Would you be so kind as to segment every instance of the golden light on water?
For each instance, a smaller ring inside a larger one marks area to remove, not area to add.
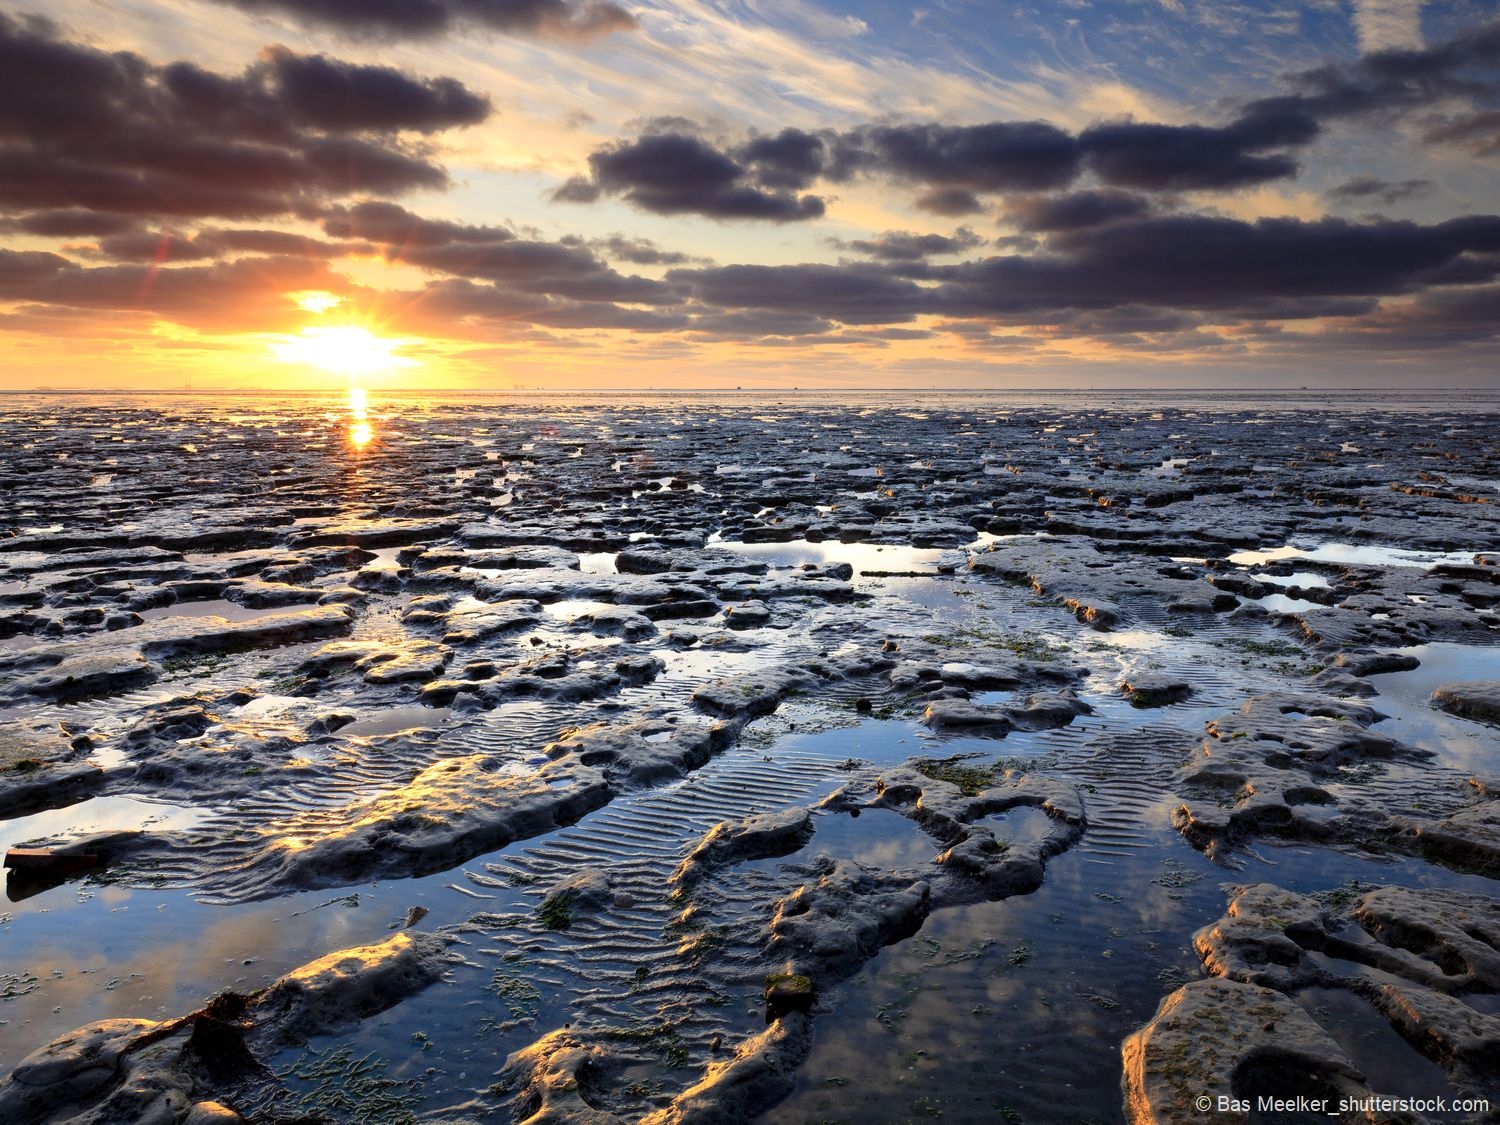
[[[349,408],[351,420],[348,431],[348,441],[357,450],[362,450],[373,440],[374,430],[368,419],[368,397],[365,388],[356,386],[349,388]]]
[[[358,449],[362,449],[373,440],[374,434],[372,426],[366,421],[360,421],[350,424],[348,438],[351,445]]]

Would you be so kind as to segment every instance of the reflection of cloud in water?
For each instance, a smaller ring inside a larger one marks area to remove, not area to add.
[[[1339,564],[1429,568],[1440,564],[1465,565],[1472,564],[1477,550],[1452,552],[1418,551],[1368,545],[1325,543],[1309,549],[1289,545],[1273,549],[1241,551],[1228,556],[1228,561],[1240,566],[1255,566],[1284,559],[1298,558]]]
[[[1388,718],[1375,725],[1377,731],[1436,754],[1438,763],[1464,771],[1492,771],[1500,748],[1500,731],[1481,722],[1459,718],[1431,706],[1431,694],[1436,687],[1446,682],[1500,679],[1500,647],[1442,643],[1436,643],[1395,650],[1421,660],[1420,667],[1407,671],[1377,674],[1370,679],[1381,695],[1373,703]]]
[[[288,971],[331,951],[389,937],[388,927],[418,895],[408,888],[374,897],[361,889],[358,909],[339,902],[312,910],[335,896],[326,891],[298,895],[254,906],[229,909],[201,905],[180,892],[143,891],[74,882],[10,907],[14,917],[3,926],[7,971],[28,970],[40,979],[36,990],[5,1002],[0,1016],[9,1023],[0,1027],[0,1071],[8,1071],[36,1046],[93,1020],[129,1017],[169,1019],[197,1008],[211,995],[226,988],[247,991],[263,987]]]

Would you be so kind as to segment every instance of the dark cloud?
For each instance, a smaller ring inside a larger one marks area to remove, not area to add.
[[[1477,102],[1500,93],[1500,20],[1493,20],[1428,48],[1387,50],[1366,55],[1351,63],[1327,65],[1294,75],[1299,108],[1321,119],[1396,111],[1431,105],[1453,98]]]
[[[1038,196],[1014,197],[1006,201],[1006,215],[1023,230],[1034,232],[1064,231],[1094,226],[1121,219],[1137,218],[1150,212],[1150,201],[1140,196],[1122,192],[1095,190],[1056,196]]]
[[[739,266],[670,271],[667,280],[690,296],[698,307],[732,313],[767,311],[792,313],[852,325],[900,325],[926,313],[1007,325],[1073,324],[1075,333],[1147,334],[1189,330],[1208,323],[1363,316],[1372,313],[1380,297],[1423,293],[1434,284],[1481,284],[1500,276],[1500,216],[1473,216],[1428,226],[1385,220],[1372,221],[1265,219],[1255,222],[1192,215],[1144,216],[1051,232],[1045,252],[1005,255],[948,265],[907,258],[841,265]]]
[[[788,266],[736,265],[695,270],[672,270],[666,279],[681,287],[702,305],[725,310],[777,310],[803,313],[851,324],[882,324],[909,321],[928,307],[928,290],[876,266],[801,264]]]
[[[223,76],[183,62],[159,67],[129,52],[105,52],[68,40],[48,20],[0,17],[0,206],[14,211],[34,210],[52,215],[34,222],[56,226],[59,214],[94,211],[107,214],[242,218],[316,211],[326,199],[355,194],[383,195],[444,186],[448,178],[419,145],[396,135],[403,131],[427,133],[481,120],[489,104],[452,79],[419,80],[388,68],[345,64],[322,56],[302,57],[277,47],[237,76]],[[107,233],[105,220],[86,231],[74,221],[79,233]]]
[[[1500,154],[1500,109],[1479,111],[1454,118],[1433,127],[1426,133],[1426,139],[1432,143],[1457,145],[1480,157],[1493,157]]]
[[[963,127],[932,123],[867,126],[841,133],[813,134],[793,129],[722,148],[689,122],[649,121],[639,138],[597,150],[589,157],[592,176],[571,178],[552,192],[554,201],[588,203],[612,194],[659,214],[695,213],[715,218],[789,220],[822,217],[825,202],[817,195],[793,195],[819,182],[840,183],[859,178],[878,178],[924,186],[916,206],[934,213],[959,216],[981,210],[980,194],[1004,192],[1043,192],[1069,188],[1087,169],[1106,185],[1153,191],[1228,190],[1295,175],[1299,165],[1287,155],[1264,150],[1306,144],[1318,134],[1318,125],[1294,97],[1256,101],[1227,126],[1138,124],[1127,122],[1096,125],[1075,136],[1044,122],[994,122]]]
[[[682,252],[663,250],[650,240],[641,238],[629,238],[622,235],[616,235],[589,243],[593,248],[612,258],[641,265],[681,265],[704,262],[703,258]]]
[[[811,185],[818,177],[823,167],[825,156],[824,142],[817,136],[800,130],[788,128],[776,135],[755,137],[740,148],[736,154],[739,161],[748,168],[757,182],[767,189],[801,190]]]
[[[1101,124],[1088,128],[1078,137],[1091,171],[1106,185],[1153,191],[1228,190],[1295,176],[1299,165],[1284,154],[1261,154],[1268,147],[1303,143],[1318,131],[1308,118],[1312,132],[1267,127],[1253,120],[1247,127],[1243,120],[1226,127],[1124,123]]]
[[[264,257],[162,269],[132,265],[82,267],[66,261],[26,287],[26,298],[49,306],[139,312],[210,330],[242,332],[285,329],[290,306],[284,293],[305,289],[346,290],[347,282],[331,272],[324,262],[297,257]]]
[[[883,260],[913,261],[933,256],[958,254],[980,245],[983,240],[968,227],[960,227],[950,236],[933,234],[921,235],[903,231],[890,231],[873,240],[829,240],[837,248],[852,250]]]
[[[1046,255],[998,257],[979,262],[928,267],[928,278],[942,282],[932,295],[947,312],[979,316],[1075,308],[1110,308],[1129,303],[1188,310],[1231,312],[1275,300],[1279,316],[1322,315],[1314,299],[1391,295],[1416,291],[1426,284],[1425,273],[1445,267],[1466,254],[1500,254],[1500,216],[1474,216],[1429,226],[1383,220],[1359,223],[1329,218],[1311,222],[1289,219],[1263,219],[1253,223],[1202,216],[1165,216],[1053,234]]]
[[[218,0],[252,13],[274,12],[288,15],[306,24],[330,27],[357,38],[427,38],[471,26],[502,32],[566,40],[585,40],[638,27],[634,17],[624,8],[607,0]]]
[[[141,229],[99,239],[98,246],[99,255],[121,261],[151,262],[161,265],[176,262],[212,259],[247,253],[273,255],[299,255],[309,258],[329,259],[349,252],[362,250],[368,252],[373,249],[367,244],[333,243],[281,230],[205,228],[189,236],[176,232]]]
[[[257,79],[294,123],[328,131],[366,131],[391,132],[410,129],[426,133],[482,122],[492,110],[488,99],[473,93],[456,80],[446,77],[419,80],[387,67],[355,65],[321,56],[299,56],[282,46],[267,49],[263,65],[252,70],[252,81]]]
[[[719,339],[756,339],[769,336],[784,337],[820,336],[832,331],[838,326],[829,319],[795,310],[756,309],[726,313],[705,313],[694,318],[691,331]]]
[[[595,202],[604,194],[598,184],[584,176],[572,176],[551,192],[549,198],[554,202],[587,204]]]
[[[334,210],[324,221],[324,230],[333,237],[362,239],[378,245],[388,259],[451,276],[488,282],[520,293],[546,295],[578,301],[614,302],[659,305],[675,302],[676,294],[660,281],[619,273],[579,240],[552,242],[521,237],[506,227],[478,226],[424,218],[389,202],[368,202]]]
[[[659,214],[697,214],[718,219],[750,219],[783,222],[817,218],[824,214],[824,200],[814,195],[795,196],[792,192],[762,183],[758,174],[769,169],[774,178],[784,175],[783,167],[762,161],[758,168],[742,164],[701,138],[683,133],[659,132],[597,151],[589,156],[593,185],[571,181],[553,194],[557,200],[586,202],[589,185],[600,193],[616,195],[645,210]]]
[[[362,239],[398,248],[446,246],[453,243],[491,243],[508,241],[515,237],[514,232],[505,227],[477,226],[450,221],[424,218],[396,204],[383,201],[364,201],[353,205],[340,205],[329,208],[323,219],[323,229],[332,237],[343,239]]]
[[[1329,190],[1327,194],[1331,199],[1341,202],[1361,202],[1372,201],[1390,205],[1405,199],[1421,196],[1429,192],[1434,185],[1430,179],[1412,179],[1401,181],[1386,181],[1370,175],[1363,175],[1351,179]]]
[[[133,217],[96,212],[83,209],[40,211],[3,221],[5,228],[42,236],[59,237],[82,237],[121,234],[136,228],[136,221]]]
[[[219,251],[207,242],[171,233],[141,230],[101,239],[98,244],[100,253],[106,257],[121,261],[157,262],[202,260],[218,256]]]
[[[930,213],[950,217],[959,217],[974,214],[984,210],[980,201],[972,192],[958,188],[944,188],[931,191],[919,196],[914,202],[915,206]]]
[[[831,180],[843,180],[859,173],[884,175],[934,187],[979,192],[1042,190],[1066,186],[1079,174],[1081,154],[1076,139],[1057,127],[1041,122],[997,122],[972,126],[921,124],[864,127],[836,138],[832,146],[832,158],[826,173]]]
[[[71,268],[71,263],[61,256],[47,252],[35,251],[16,251],[0,248],[0,296],[13,299],[28,297],[36,286]]]

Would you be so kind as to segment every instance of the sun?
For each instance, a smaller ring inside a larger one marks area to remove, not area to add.
[[[271,351],[282,363],[307,365],[323,371],[352,378],[386,373],[401,367],[413,366],[417,362],[399,354],[399,349],[410,342],[403,339],[381,337],[360,325],[306,327],[299,334],[271,343]]]

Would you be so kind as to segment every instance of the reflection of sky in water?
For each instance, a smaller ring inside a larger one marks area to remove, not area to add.
[[[222,599],[212,599],[203,601],[187,601],[138,611],[141,618],[146,621],[175,617],[220,617],[231,622],[249,621],[264,617],[313,608],[315,603],[289,605],[266,608],[252,608]]]
[[[1326,543],[1310,548],[1287,546],[1273,549],[1241,551],[1228,556],[1228,561],[1241,566],[1254,566],[1283,559],[1304,558],[1315,561],[1345,564],[1427,568],[1441,564],[1471,565],[1478,550],[1453,552],[1417,551],[1370,545]]]
[[[1279,612],[1291,614],[1303,613],[1323,608],[1320,604],[1306,600],[1289,597],[1281,594],[1268,594],[1252,602],[1271,612]]]
[[[148,828],[160,831],[181,830],[199,822],[207,815],[204,811],[134,798],[117,796],[94,798],[75,805],[0,821],[0,851],[28,842],[64,835],[69,836]]]
[[[921,1120],[941,1109],[943,1120],[1005,1121],[1004,1109],[1027,1122],[1120,1121],[1119,1043],[1151,1017],[1161,999],[1180,984],[1203,976],[1190,935],[1221,917],[1227,903],[1221,884],[1272,880],[1301,893],[1330,889],[1356,878],[1367,884],[1431,885],[1492,894],[1494,883],[1409,859],[1384,862],[1355,859],[1322,849],[1263,846],[1236,872],[1217,867],[1162,826],[1157,846],[1112,862],[1074,849],[1050,861],[1044,885],[1032,894],[934,913],[916,937],[882,951],[854,980],[839,987],[817,1020],[814,1045],[790,1099],[759,1119],[764,1123],[832,1118],[853,1121]],[[1425,1070],[1416,1053],[1394,1034],[1368,1036],[1355,1062],[1396,1080]]]
[[[1328,588],[1330,584],[1323,575],[1310,571],[1298,571],[1289,575],[1281,576],[1266,574],[1257,574],[1253,576],[1259,581],[1267,584],[1280,586],[1308,588]]]
[[[865,864],[889,870],[919,866],[927,863],[943,848],[906,817],[889,810],[867,810],[856,816],[840,813],[824,813],[814,817],[815,835],[805,850],[794,858],[799,862],[816,854],[825,854],[837,859],[853,859]]]
[[[920,548],[894,544],[880,544],[864,542],[847,543],[831,540],[816,542],[797,540],[781,543],[751,543],[710,539],[709,546],[727,549],[774,566],[800,566],[808,563],[818,566],[847,563],[859,574],[866,571],[915,571],[935,573],[939,562],[962,564],[965,552],[983,550],[1006,539],[1032,538],[1028,536],[1001,537],[981,532],[975,540],[959,548]]]
[[[1449,643],[1437,643],[1396,650],[1416,657],[1422,664],[1415,670],[1374,675],[1370,680],[1381,694],[1370,703],[1389,718],[1376,725],[1377,731],[1435,753],[1439,762],[1461,770],[1495,772],[1500,759],[1500,728],[1453,716],[1430,705],[1432,691],[1441,684],[1455,681],[1500,679],[1500,647],[1486,647]]]
[[[610,574],[617,573],[616,556],[614,552],[585,552],[579,554],[581,574]]]
[[[1375,1093],[1409,1097],[1453,1097],[1454,1093],[1442,1068],[1411,1049],[1369,1001],[1344,989],[1330,988],[1310,988],[1296,994],[1295,1000],[1326,1029],[1365,1076]],[[1345,975],[1362,967],[1329,959],[1325,962]]]
[[[367,712],[353,723],[340,729],[340,734],[346,737],[384,735],[406,730],[437,727],[446,723],[450,713],[447,707],[436,708],[415,704]]]

